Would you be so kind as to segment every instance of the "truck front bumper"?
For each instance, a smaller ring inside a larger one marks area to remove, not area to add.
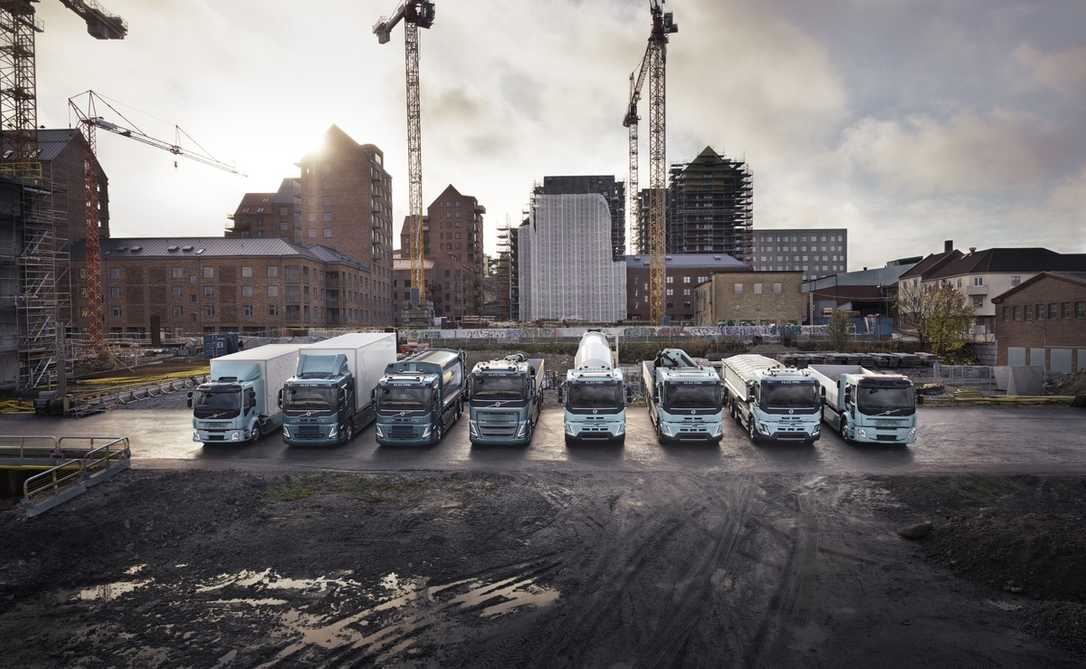
[[[339,427],[335,424],[317,424],[293,425],[284,423],[281,432],[282,441],[290,445],[304,446],[309,445],[316,446],[337,444],[340,438]]]
[[[565,433],[568,438],[581,440],[598,440],[617,439],[625,436],[625,423],[620,421],[613,422],[575,423],[566,422],[565,427]]]
[[[474,444],[519,445],[526,445],[531,441],[530,426],[529,421],[503,422],[492,422],[483,420],[469,419],[469,429],[470,441]]]
[[[792,441],[811,442],[819,440],[821,436],[821,424],[817,423],[812,425],[796,424],[790,424],[786,426],[782,426],[770,423],[755,424],[759,433],[763,438],[773,441]]]
[[[246,441],[248,437],[244,431],[236,429],[220,430],[193,429],[193,441],[199,443],[238,443]]]
[[[917,428],[902,428],[890,429],[865,426],[861,427],[848,426],[851,440],[860,443],[879,443],[910,444],[915,442],[917,437]]]
[[[685,420],[681,421],[660,421],[660,433],[664,438],[679,441],[715,441],[722,438],[722,429],[721,420],[719,416],[715,420],[694,422]]]
[[[411,424],[401,423],[390,425],[377,422],[374,426],[377,444],[388,445],[428,445],[434,442],[433,427],[428,424]]]

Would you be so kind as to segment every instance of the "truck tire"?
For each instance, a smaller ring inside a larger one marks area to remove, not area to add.
[[[343,444],[347,444],[352,440],[354,436],[353,430],[353,426],[349,421],[343,432]]]
[[[434,431],[434,439],[432,445],[436,445],[440,443],[444,435],[444,431],[443,422],[439,421],[438,425]]]
[[[575,438],[572,437],[567,434],[564,438],[565,440],[565,445],[568,447],[575,445],[576,441]]]
[[[855,442],[848,437],[848,433],[847,422],[843,415],[840,421],[840,426],[839,433],[841,437],[845,444],[849,445],[853,445]]]

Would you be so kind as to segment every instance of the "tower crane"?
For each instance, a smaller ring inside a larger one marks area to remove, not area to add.
[[[651,322],[660,324],[666,316],[666,261],[666,50],[670,35],[679,31],[672,12],[665,12],[663,6],[666,0],[650,0],[652,26],[647,46],[638,69],[630,75],[630,97],[622,125],[628,129],[628,191],[631,228],[640,236],[638,172],[638,128],[639,122],[638,105],[645,80],[649,80],[649,161],[648,218],[646,230],[650,263],[648,299]],[[641,248],[645,247],[644,240],[639,240]]]
[[[411,252],[411,287],[419,305],[426,305],[426,282],[424,264],[423,225],[421,112],[419,62],[419,28],[429,29],[433,24],[435,17],[435,3],[428,0],[403,0],[389,19],[382,16],[372,29],[381,45],[390,41],[391,32],[402,19],[404,25],[405,43],[408,161],[409,217],[413,220],[414,242]]]
[[[84,317],[92,350],[100,357],[109,357],[104,337],[104,312],[100,258],[99,209],[97,174],[95,167],[97,148],[97,129],[115,134],[224,171],[243,176],[245,175],[232,165],[216,159],[179,126],[175,124],[175,141],[171,142],[151,136],[140,129],[98,93],[90,89],[68,99],[69,108],[76,118],[87,142],[88,148],[84,166],[84,187],[86,198],[86,296]],[[116,116],[117,121],[109,120],[99,113],[99,105]],[[187,150],[180,145],[183,136],[199,150]]]

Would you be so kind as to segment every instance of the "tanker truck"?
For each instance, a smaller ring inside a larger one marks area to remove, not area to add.
[[[570,444],[580,440],[610,440],[625,442],[625,391],[622,371],[617,366],[617,360],[604,333],[590,330],[582,336],[575,356],[574,367],[567,371],[566,379],[560,393],[560,400],[564,406],[565,443]]]
[[[377,444],[382,445],[435,445],[441,441],[446,432],[462,415],[465,378],[465,359],[462,351],[447,349],[431,349],[387,365],[384,376],[379,380],[376,390],[377,416],[375,429]]]
[[[507,356],[500,360],[483,361],[476,364],[468,380],[469,433],[471,444],[486,444],[525,445],[530,443],[543,406],[544,359],[538,358],[528,358],[526,354],[518,353]]]

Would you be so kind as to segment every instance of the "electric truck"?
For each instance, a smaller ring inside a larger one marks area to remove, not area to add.
[[[745,354],[726,358],[722,362],[726,395],[732,417],[747,430],[752,442],[757,443],[764,440],[777,441],[797,441],[812,443],[820,438],[821,402],[820,385],[810,371],[783,366],[777,361],[757,354]]]
[[[347,443],[375,418],[374,391],[386,367],[396,361],[396,335],[392,333],[351,333],[301,347],[296,374],[285,383],[281,391],[280,401],[283,412],[282,439],[290,445],[327,445]]]
[[[605,334],[598,331],[588,331],[582,336],[575,356],[574,367],[567,371],[566,379],[560,393],[560,400],[564,406],[565,443],[570,444],[580,440],[611,440],[625,442],[625,411],[626,401],[623,375]]]
[[[658,353],[654,361],[643,361],[642,366],[642,382],[651,421],[656,430],[657,438],[661,443],[683,440],[720,442],[722,435],[723,399],[723,384],[719,375],[711,367],[699,365],[681,349],[664,349]]]
[[[529,359],[525,354],[517,353],[498,360],[480,362],[475,365],[468,379],[469,435],[472,444],[526,445],[530,443],[543,406],[544,360],[539,358]]]
[[[440,442],[447,430],[459,419],[463,409],[465,378],[465,359],[462,351],[447,349],[432,349],[411,356],[388,365],[375,390],[377,413],[375,428],[378,445],[434,445]]]
[[[279,428],[282,423],[282,414],[278,404],[279,392],[286,380],[292,376],[297,366],[300,344],[271,344],[214,358],[210,362],[209,381],[200,385],[188,394],[188,403],[193,411],[193,441],[205,444],[253,442]]]
[[[909,444],[916,440],[918,423],[916,409],[915,390],[910,379],[904,375],[877,373],[855,365],[813,365],[808,368],[820,384],[824,401],[822,416],[823,421],[839,433],[846,442],[885,443]]]

